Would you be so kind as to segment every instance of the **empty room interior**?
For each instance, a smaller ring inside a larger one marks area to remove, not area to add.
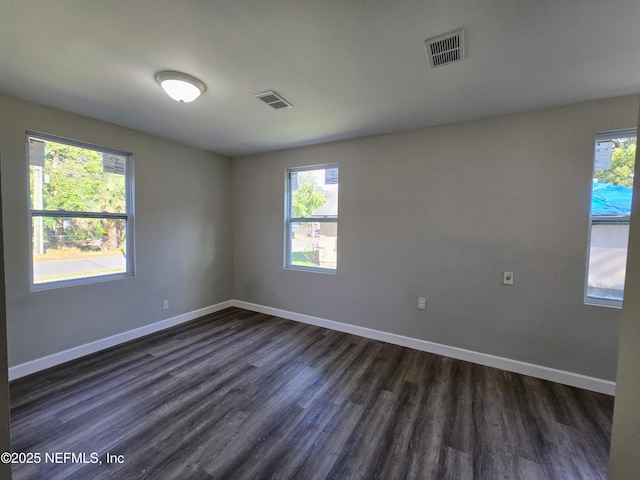
[[[640,468],[640,223],[632,214],[640,195],[633,195],[640,94],[640,3],[634,0],[601,2],[474,0],[325,1],[293,0],[85,2],[0,0],[0,147],[2,251],[1,316],[0,479],[176,478],[383,479],[637,479]]]

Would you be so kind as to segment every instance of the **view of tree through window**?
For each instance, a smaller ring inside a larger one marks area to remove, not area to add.
[[[30,135],[28,139],[30,176],[30,199],[32,226],[33,283],[38,284],[124,273],[131,271],[127,259],[127,231],[129,227],[128,194],[129,154],[101,150],[89,146],[67,143],[59,139]]]
[[[624,289],[628,240],[637,138],[635,129],[596,135],[594,162],[594,172],[592,188],[590,242],[586,294],[588,302],[616,305],[621,305]]]
[[[338,195],[338,169],[335,165],[325,167],[291,169],[288,173],[288,195],[289,203],[287,211],[287,251],[286,266],[291,267],[298,267],[334,271],[337,267],[337,229]]]

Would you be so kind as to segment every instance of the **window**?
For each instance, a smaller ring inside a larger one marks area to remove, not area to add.
[[[130,154],[70,141],[46,135],[27,133],[29,172],[29,197],[32,243],[31,282],[33,290],[97,281],[116,277],[131,276],[133,272],[132,196],[131,189],[132,167]]]
[[[334,164],[320,166],[288,169],[286,184],[286,239],[285,268],[332,273],[337,270],[338,189],[338,166]]]
[[[623,299],[632,193],[637,138],[636,129],[596,134],[595,143],[594,169],[590,218],[590,227],[585,302],[591,304],[621,307]]]

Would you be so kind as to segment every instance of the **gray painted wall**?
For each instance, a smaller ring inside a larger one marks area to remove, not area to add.
[[[2,221],[2,202],[1,181],[0,183],[0,452],[11,451],[10,430],[10,411],[9,392],[7,348],[6,313],[5,288],[4,255],[4,237]],[[2,463],[0,466],[0,478],[10,480],[12,476],[11,464]]]
[[[638,99],[635,95],[489,119],[233,159],[233,178],[234,298],[246,301],[614,381],[621,310],[583,305],[583,297],[594,137],[597,132],[637,126]],[[283,196],[285,168],[339,162],[340,174],[338,273],[331,275],[283,270]],[[515,271],[515,287],[501,286],[501,271]],[[426,312],[415,309],[418,295],[429,298]]]
[[[634,183],[634,196],[630,229],[624,304],[619,349],[619,357],[610,460],[609,480],[625,480],[637,478],[640,471],[640,457],[637,450],[640,445],[640,410],[638,406],[640,402],[640,377],[637,372],[640,361],[640,215],[640,176],[636,176]],[[636,165],[639,165],[640,151],[636,150]]]
[[[5,241],[5,254],[9,366],[19,364],[174,316],[228,300],[232,297],[231,282],[230,187],[231,159],[124,128],[5,96],[0,96],[0,144]],[[27,170],[25,152],[25,130],[42,132],[133,153],[135,174],[136,274],[135,278],[30,293],[29,288],[29,268],[30,228],[27,222]],[[161,300],[170,299],[171,309],[161,312]]]

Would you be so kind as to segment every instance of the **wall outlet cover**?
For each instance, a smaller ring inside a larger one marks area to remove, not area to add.
[[[426,298],[424,297],[419,297],[418,299],[418,303],[417,308],[422,310],[426,310]]]

